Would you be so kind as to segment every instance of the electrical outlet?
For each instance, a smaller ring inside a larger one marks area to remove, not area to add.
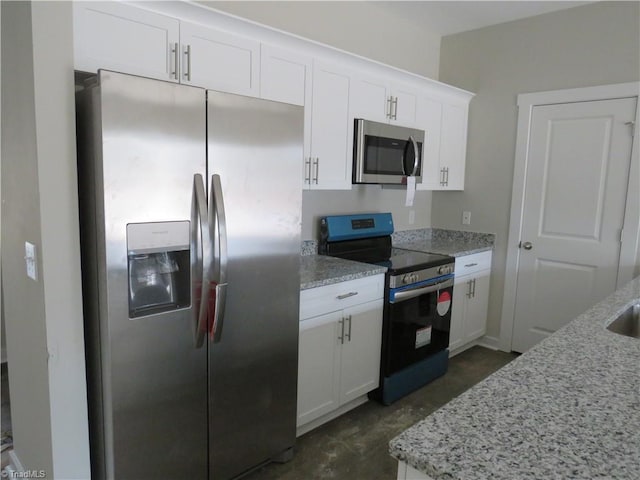
[[[26,272],[28,277],[32,279],[37,281],[37,268],[36,249],[35,245],[29,242],[25,242],[25,254]]]
[[[471,213],[470,211],[463,211],[462,214],[462,224],[465,225],[470,225]]]
[[[411,225],[413,225],[415,222],[415,210],[410,210],[409,213],[408,223]]]

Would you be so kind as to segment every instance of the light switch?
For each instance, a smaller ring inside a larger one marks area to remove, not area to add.
[[[36,249],[35,245],[29,242],[25,242],[25,256],[26,268],[27,276],[33,280],[37,281],[37,264]]]
[[[409,212],[409,216],[408,221],[410,225],[413,225],[415,222],[415,210],[410,210]]]

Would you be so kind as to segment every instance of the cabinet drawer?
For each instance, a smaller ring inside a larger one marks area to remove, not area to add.
[[[456,277],[474,273],[483,270],[491,268],[492,251],[485,251],[473,254],[457,257],[455,261],[455,273]]]
[[[315,316],[350,307],[351,306],[383,298],[384,284],[384,275],[377,275],[363,278],[310,289],[301,291],[300,298],[300,317],[301,321]]]

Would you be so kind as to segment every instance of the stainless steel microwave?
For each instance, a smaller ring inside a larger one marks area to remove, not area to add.
[[[354,134],[354,158],[352,180],[353,184],[406,184],[409,176],[416,177],[416,183],[420,182],[422,178],[422,156],[425,131],[359,119],[355,119]]]

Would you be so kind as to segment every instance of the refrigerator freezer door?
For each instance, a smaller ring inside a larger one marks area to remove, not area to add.
[[[207,479],[207,397],[206,348],[196,349],[194,345],[190,290],[187,285],[187,301],[175,310],[130,318],[129,309],[127,225],[155,222],[190,222],[193,174],[206,175],[206,97],[205,90],[109,72],[101,71],[93,95],[92,116],[85,116],[87,124],[78,125],[80,130],[90,128],[92,133],[80,136],[90,143],[79,148],[83,152],[94,152],[92,158],[80,158],[80,162],[93,162],[93,178],[82,182],[81,198],[94,195],[95,245],[82,245],[94,251],[84,257],[97,259],[97,318],[88,318],[90,373],[94,387],[89,391],[92,414],[92,444],[93,456],[94,478],[141,479],[178,478]],[[147,267],[141,255],[134,266],[140,270]],[[190,265],[187,261],[171,263],[176,268]],[[191,278],[172,270],[172,278]]]
[[[295,441],[299,294],[299,278],[303,140],[303,109],[297,106],[208,91],[208,151],[209,175],[219,174],[225,210],[227,246],[226,283],[226,303],[223,328],[218,343],[209,343],[210,404],[210,478],[229,479],[292,448]]]

